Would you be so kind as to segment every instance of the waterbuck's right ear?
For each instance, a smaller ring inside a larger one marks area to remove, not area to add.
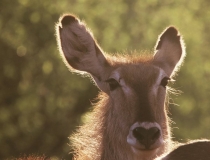
[[[169,77],[172,77],[176,72],[179,68],[183,61],[185,56],[185,48],[183,40],[177,29],[173,27],[169,27],[160,35],[157,41],[155,48],[154,63],[164,70]]]
[[[86,27],[86,25],[77,18],[75,16],[71,15],[67,14],[69,15],[65,15],[60,18],[58,23],[56,26],[57,36],[57,40],[61,55],[62,55],[64,61],[71,70],[76,71],[84,71],[90,73],[99,87],[99,88],[105,92],[107,92],[108,88],[107,84],[103,82],[108,78],[106,75],[108,72],[109,64],[104,55],[103,52],[97,43],[94,39],[91,33]]]

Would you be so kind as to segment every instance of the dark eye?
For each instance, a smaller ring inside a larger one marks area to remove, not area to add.
[[[161,82],[161,86],[166,87],[170,79],[171,78],[165,77],[164,77]]]
[[[114,79],[114,78],[110,78],[107,80],[106,81],[109,85],[111,91],[115,90],[116,88],[120,87],[120,85],[117,80]]]

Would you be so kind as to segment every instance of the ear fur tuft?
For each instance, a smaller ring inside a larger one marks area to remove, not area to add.
[[[158,41],[155,49],[157,50],[161,48],[163,40],[166,39],[174,43],[179,43],[180,41],[180,35],[178,31],[174,26],[171,26],[167,28],[163,33],[159,39],[159,41]]]
[[[77,21],[78,21],[76,17],[70,14],[66,15],[63,15],[65,16],[61,17],[60,21],[63,27],[64,26],[65,26]]]

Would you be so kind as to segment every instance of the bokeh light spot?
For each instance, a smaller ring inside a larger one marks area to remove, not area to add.
[[[33,12],[35,13],[32,13],[30,17],[30,21],[33,23],[38,23],[40,20],[40,14],[37,12]]]
[[[20,58],[21,57],[25,56],[27,51],[26,47],[22,46],[19,46],[17,49],[17,54]]]
[[[45,61],[42,67],[43,72],[46,74],[48,74],[52,72],[53,68],[53,66],[51,62],[49,61]]]

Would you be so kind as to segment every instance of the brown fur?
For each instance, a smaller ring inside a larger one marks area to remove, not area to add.
[[[77,131],[77,133],[70,137],[73,142],[73,148],[76,149],[76,155],[77,153],[76,159],[81,160],[112,160],[110,159],[117,160],[133,160],[135,157],[130,147],[127,143],[125,137],[127,137],[128,132],[129,128],[135,120],[134,113],[139,111],[134,107],[127,108],[130,103],[131,107],[133,102],[128,101],[123,105],[119,104],[120,107],[115,107],[118,105],[114,105],[112,99],[104,93],[101,93],[99,97],[99,102],[94,106],[94,110],[88,115],[88,122]],[[170,135],[169,119],[166,115],[166,111],[164,111],[163,115],[159,117],[159,123],[163,123],[161,125],[163,130],[164,136],[165,144],[159,152],[159,155],[167,151],[171,147],[172,143],[170,139]],[[123,101],[125,97],[116,95],[119,102]],[[129,80],[130,76],[126,75]]]
[[[210,141],[208,140],[194,140],[196,141],[191,141],[185,144],[181,144],[175,149],[171,152],[161,157],[156,159],[157,160],[209,160],[210,158]]]
[[[93,110],[89,115],[88,122],[79,128],[75,134],[71,138],[75,155],[75,159],[82,160],[149,160],[170,150],[172,144],[170,130],[170,121],[167,115],[165,103],[167,103],[166,97],[167,89],[161,86],[159,78],[164,79],[160,76],[172,77],[184,58],[184,49],[183,42],[177,30],[173,27],[168,28],[159,38],[155,52],[155,55],[143,56],[130,56],[126,55],[120,56],[114,56],[106,55],[98,45],[89,29],[79,19],[72,15],[64,15],[59,21],[56,27],[58,44],[61,55],[64,61],[71,71],[75,71],[81,73],[89,73],[92,77],[97,85],[104,93],[100,93],[99,98],[99,102],[95,105]],[[164,142],[160,147],[155,150],[136,151],[127,143],[126,139],[130,128],[135,122],[155,122],[159,124],[161,128],[162,135]],[[113,78],[121,86],[112,91],[107,80]],[[163,76],[161,72],[165,72]]]
[[[44,156],[40,156],[34,155],[26,156],[25,154],[25,156],[17,158],[11,158],[8,160],[51,160],[51,158]]]

